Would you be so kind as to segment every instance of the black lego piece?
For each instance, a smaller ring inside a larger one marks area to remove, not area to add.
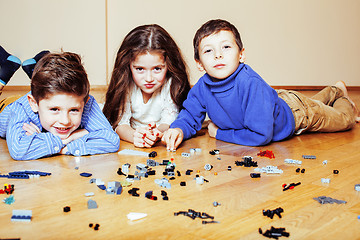
[[[259,173],[250,173],[250,177],[253,178],[260,178],[261,176],[261,174]]]
[[[157,152],[156,151],[152,151],[151,154],[150,152],[148,156],[151,158],[155,158],[157,156]]]
[[[252,167],[258,167],[258,165],[256,161],[253,161],[253,158],[250,156],[245,156],[241,159],[243,159],[243,161],[235,161],[235,163],[237,166]]]
[[[136,192],[140,189],[138,188],[133,188],[129,190],[128,193],[132,195],[132,196],[139,197],[140,195]]]
[[[280,207],[278,208],[277,208],[273,210],[267,209],[269,210],[263,210],[263,215],[268,217],[272,219],[274,218],[272,217],[276,214],[279,218],[282,218],[281,213],[285,211]]]
[[[122,172],[122,169],[120,168],[119,167],[117,173],[118,175],[122,175],[126,176],[126,174]]]
[[[283,236],[285,237],[289,237],[290,235],[289,233],[285,231],[285,228],[274,228],[272,225],[271,229],[267,230],[264,234],[261,228],[259,228],[259,233],[266,237],[271,238],[278,239],[278,238]]]
[[[63,211],[66,212],[70,212],[71,210],[72,209],[68,206],[67,206],[63,208]]]

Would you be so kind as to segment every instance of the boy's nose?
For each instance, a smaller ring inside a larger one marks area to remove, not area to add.
[[[61,114],[59,121],[61,124],[65,125],[69,124],[70,120],[69,116],[67,115],[69,114],[63,113],[65,114]]]
[[[223,57],[222,52],[221,51],[217,51],[216,53],[215,51],[215,59],[222,59]]]

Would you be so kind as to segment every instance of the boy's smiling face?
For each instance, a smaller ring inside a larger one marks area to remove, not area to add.
[[[64,93],[55,94],[49,95],[45,98],[40,100],[38,104],[32,95],[28,95],[28,99],[31,107],[33,111],[38,113],[41,125],[44,129],[53,134],[60,137],[62,140],[65,139],[80,126],[82,117],[83,110],[85,105],[84,100],[84,96],[78,96],[74,94]]]
[[[243,49],[239,49],[238,45],[236,43],[233,33],[230,31],[224,30],[220,31],[203,38],[200,42],[199,47],[199,57],[200,61],[196,61],[198,66],[199,70],[204,70],[213,78],[220,80],[224,79],[230,76],[238,67],[243,53]]]

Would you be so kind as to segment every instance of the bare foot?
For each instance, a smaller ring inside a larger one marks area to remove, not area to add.
[[[357,107],[355,103],[355,102],[352,101],[349,96],[348,93],[345,82],[343,81],[339,81],[333,86],[335,86],[342,90],[344,94],[344,98],[345,96],[350,102],[352,104],[355,115],[355,120],[356,122],[360,122],[360,112]]]

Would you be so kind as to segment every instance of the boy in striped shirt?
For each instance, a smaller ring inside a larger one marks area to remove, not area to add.
[[[104,116],[95,99],[89,94],[90,84],[80,58],[77,54],[68,52],[55,53],[43,52],[41,57],[30,59],[31,66],[28,60],[23,63],[23,69],[31,78],[31,92],[11,103],[7,103],[0,107],[0,137],[6,138],[10,156],[16,160],[31,160],[58,154],[63,154],[79,156],[115,152],[119,149],[120,140]],[[14,61],[15,57],[9,54],[0,46],[0,84],[5,85],[20,65],[16,67],[20,61]],[[13,62],[9,68],[9,61]]]

